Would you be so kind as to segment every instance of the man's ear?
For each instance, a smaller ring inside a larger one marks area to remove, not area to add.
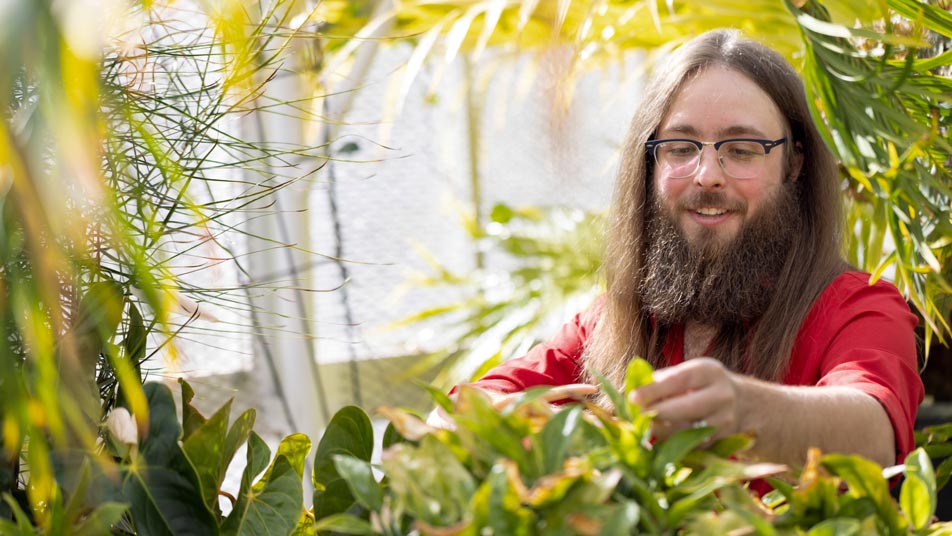
[[[789,160],[789,171],[787,177],[791,182],[796,182],[800,175],[804,159],[804,156],[801,142],[795,142],[793,149],[793,154]]]

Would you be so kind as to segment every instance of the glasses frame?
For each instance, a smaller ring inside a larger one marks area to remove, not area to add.
[[[669,142],[684,142],[692,144],[696,146],[698,151],[698,159],[695,169],[690,173],[679,178],[685,178],[689,177],[695,173],[700,165],[700,156],[705,146],[713,147],[718,156],[717,160],[722,170],[731,177],[738,178],[728,173],[719,154],[719,148],[727,143],[734,142],[747,142],[760,144],[764,149],[764,156],[769,155],[772,149],[787,142],[787,138],[783,137],[775,140],[752,138],[728,138],[717,141],[701,141],[685,138],[671,138],[650,140],[645,143],[645,150],[651,154],[653,159],[657,164],[656,148],[661,144]]]

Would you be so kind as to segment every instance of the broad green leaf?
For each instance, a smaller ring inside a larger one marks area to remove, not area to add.
[[[522,471],[530,470],[529,455],[523,444],[523,438],[528,437],[532,432],[529,421],[515,413],[515,405],[508,407],[506,415],[495,409],[489,397],[482,390],[462,385],[459,390],[455,413],[453,417],[457,425],[456,435],[461,443],[482,466],[482,470],[487,470],[496,459],[503,457],[514,460]]]
[[[303,496],[302,477],[288,457],[278,453],[265,476],[248,491],[240,494],[233,510],[226,519],[221,528],[222,534],[232,536],[287,536],[296,528],[303,509]]]
[[[287,436],[281,440],[275,453],[275,457],[280,456],[284,456],[295,470],[299,476],[303,478],[304,468],[306,462],[306,458],[310,451],[311,445],[310,439],[307,435],[300,433],[296,433]],[[254,486],[259,486],[270,479],[267,471]]]
[[[632,392],[637,389],[653,382],[653,370],[650,364],[640,357],[635,357],[628,365],[626,372],[624,389],[623,393],[624,397],[624,402],[630,415],[629,419],[634,419],[641,415],[641,408],[632,402],[629,397]]]
[[[34,536],[38,533],[34,529],[30,519],[13,497],[5,492],[2,497],[4,503],[12,512],[15,523],[10,522],[4,519],[0,519],[0,529],[4,535],[19,536]]]
[[[822,465],[831,473],[843,479],[850,488],[850,494],[857,497],[865,497],[872,501],[875,506],[880,519],[892,531],[904,530],[904,521],[900,519],[896,506],[889,493],[888,485],[881,472],[881,468],[875,463],[860,457],[837,454],[824,455],[821,461]]]
[[[220,472],[221,478],[218,483],[220,486],[226,472],[239,448],[248,440],[253,428],[256,418],[256,411],[253,409],[248,409],[239,416],[232,424],[225,439],[222,449]]]
[[[72,526],[69,533],[72,536],[99,536],[105,534],[109,534],[113,526],[129,508],[128,504],[108,502],[99,505],[90,513],[89,513],[78,523]]]
[[[382,449],[385,450],[391,446],[398,443],[403,442],[406,440],[397,430],[392,422],[388,422],[382,440]]]
[[[948,442],[952,437],[952,423],[930,426],[916,431],[915,436],[916,446],[924,446],[928,444]]]
[[[668,525],[677,526],[689,515],[711,507],[710,501],[714,493],[723,488],[735,483],[764,478],[786,470],[786,466],[769,463],[740,463],[719,458],[705,451],[693,451],[690,455],[693,463],[700,463],[705,466],[703,470],[692,474],[688,480],[668,491],[668,500],[672,503],[666,515]]]
[[[937,506],[936,483],[931,461],[926,453],[921,447],[908,454],[905,460],[905,476],[900,493],[900,505],[907,519],[915,530],[923,530],[930,522]]]
[[[57,468],[53,470],[58,478],[58,484],[62,493],[66,494],[68,498],[63,514],[62,524],[66,526],[73,526],[86,508],[87,498],[87,491],[90,486],[91,474],[91,460],[83,452],[77,471],[76,464],[61,464],[68,466],[64,469]],[[1,489],[15,489],[12,481],[9,486]],[[73,477],[77,478],[74,486],[69,484]],[[57,461],[67,457],[61,455]],[[70,487],[64,489],[65,485]]]
[[[739,484],[732,484],[721,489],[718,493],[718,497],[724,508],[736,514],[754,529],[755,533],[761,536],[777,536],[777,531],[766,517],[762,503],[758,503],[749,490]]]
[[[724,437],[714,442],[707,450],[718,456],[726,458],[747,450],[753,446],[754,440],[750,435],[744,434],[736,434]]]
[[[936,484],[937,490],[943,489],[952,475],[952,456],[942,461],[936,469]]]
[[[359,503],[371,511],[379,512],[383,506],[383,490],[374,477],[370,463],[345,455],[334,455],[333,460],[337,470],[347,483],[351,493]]]
[[[383,453],[381,462],[393,495],[395,507],[404,508],[406,512],[429,525],[443,527],[458,523],[465,518],[477,486],[474,478],[455,456],[449,447],[432,435],[423,437],[418,447],[407,443],[397,444]]]
[[[266,442],[256,433],[252,431],[249,437],[248,444],[246,451],[246,464],[242,474],[241,487],[239,493],[244,494],[251,491],[255,477],[265,471],[269,464],[271,457],[271,452]]]
[[[758,536],[763,536],[755,531],[746,520],[733,510],[727,509],[722,512],[712,511],[704,512],[694,516],[687,521],[684,533],[694,535],[707,535],[752,534],[758,534]]]
[[[187,440],[190,435],[200,428],[207,420],[191,403],[195,395],[194,390],[186,380],[179,378],[179,383],[181,388],[182,406],[182,417],[183,439]]]
[[[330,515],[344,512],[354,504],[354,499],[345,480],[339,475],[333,461],[333,456],[339,454],[349,455],[364,461],[370,461],[373,451],[373,429],[370,419],[360,407],[348,406],[338,411],[332,418],[319,442],[315,456],[313,478],[315,489],[313,499],[315,519],[320,519]]]
[[[130,511],[138,529],[148,534],[165,535],[218,535],[218,525],[204,501],[198,476],[178,442],[183,432],[177,418],[173,398],[167,386],[150,382],[143,387],[149,404],[149,434],[140,444],[138,454],[125,469],[123,477],[122,493],[130,505]]]
[[[814,526],[807,532],[807,536],[855,536],[861,534],[861,524],[859,520],[842,518],[835,518],[823,521]]]
[[[645,360],[639,357],[635,357],[629,364],[626,372],[625,381],[625,387],[624,392],[628,394],[636,389],[649,384],[653,382],[653,370],[650,364]]]
[[[424,387],[438,406],[449,412],[453,412],[453,402],[443,391],[429,384],[423,384]]]
[[[493,534],[510,534],[516,536],[529,536],[532,523],[533,513],[521,504],[516,494],[512,489],[504,467],[495,464],[479,489],[478,497],[474,497],[474,502],[482,507],[476,511],[481,514],[477,520],[477,530],[487,526]]]
[[[624,534],[630,534],[637,525],[639,520],[640,509],[635,501],[626,501],[617,506],[609,515],[599,533],[601,535],[608,536]]]
[[[562,410],[546,423],[543,429],[533,442],[536,448],[541,450],[543,459],[542,470],[544,474],[550,474],[561,470],[570,445],[581,420],[582,406],[574,405],[572,407]]]
[[[652,474],[659,480],[664,478],[668,474],[672,473],[675,466],[681,463],[685,455],[703,443],[715,433],[716,429],[712,427],[704,427],[702,428],[692,428],[680,431],[669,438],[656,444],[654,457],[652,463]]]
[[[190,461],[194,466],[199,477],[206,506],[217,513],[218,497],[218,492],[224,477],[222,470],[225,440],[232,401],[230,399],[217,411],[190,434],[183,442],[182,446]]]
[[[316,532],[327,531],[340,534],[357,535],[373,535],[378,533],[367,521],[348,514],[335,514],[315,521],[313,527]]]

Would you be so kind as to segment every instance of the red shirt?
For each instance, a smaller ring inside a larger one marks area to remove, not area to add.
[[[783,383],[789,385],[846,386],[860,390],[876,398],[886,411],[894,428],[898,463],[914,448],[913,430],[917,407],[925,395],[918,371],[914,329],[918,321],[896,288],[883,280],[869,286],[869,275],[861,272],[846,272],[834,280],[822,293],[806,317],[797,336]],[[532,348],[526,356],[508,361],[494,368],[474,384],[485,389],[506,392],[514,392],[541,385],[555,386],[579,382],[581,370],[580,360],[584,347],[599,318],[604,300],[600,297],[593,305],[563,326],[555,337]],[[663,350],[669,366],[683,361],[683,330],[674,329]]]

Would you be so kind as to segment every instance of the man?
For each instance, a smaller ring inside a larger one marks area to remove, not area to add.
[[[841,257],[842,212],[836,163],[812,123],[800,78],[780,55],[729,30],[706,33],[681,47],[659,69],[635,115],[622,156],[605,251],[606,293],[549,341],[496,368],[475,384],[503,403],[507,394],[538,385],[569,385],[560,393],[591,393],[594,380],[584,368],[591,367],[621,386],[629,359],[640,355],[656,366],[655,382],[632,393],[633,400],[656,413],[654,434],[661,438],[690,426],[713,425],[717,437],[747,431],[758,437],[752,458],[801,465],[809,447],[863,455],[882,465],[896,464],[913,446],[912,427],[923,390],[917,369],[914,329],[917,321],[894,286],[882,281],[869,285],[869,275],[853,271]]]

